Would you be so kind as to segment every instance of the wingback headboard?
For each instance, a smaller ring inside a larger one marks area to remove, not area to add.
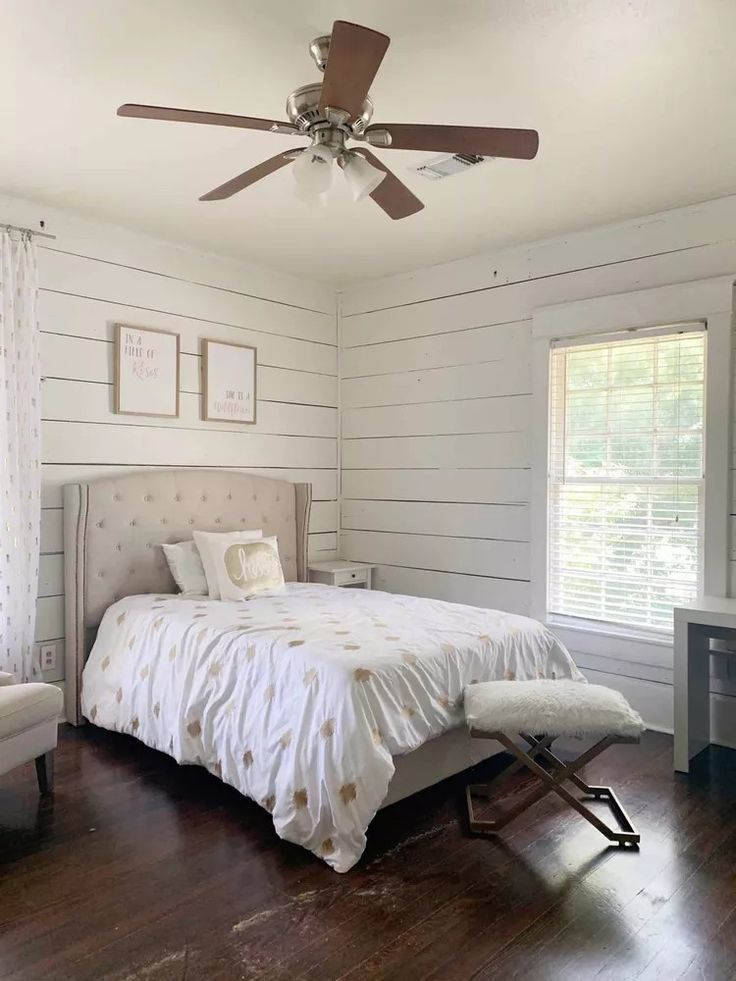
[[[142,470],[64,487],[66,717],[75,726],[83,723],[80,711],[81,674],[104,611],[117,600],[129,594],[176,592],[176,588],[160,545],[191,538],[194,529],[218,532],[262,527],[264,535],[277,535],[285,578],[289,581],[307,581],[307,538],[311,500],[311,485],[267,478],[238,471],[195,469]]]

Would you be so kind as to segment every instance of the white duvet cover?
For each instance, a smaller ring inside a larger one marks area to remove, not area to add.
[[[170,596],[130,596],[107,610],[83,674],[82,710],[98,726],[130,734],[181,762],[201,764],[270,811],[279,836],[308,848],[341,873],[351,868],[364,851],[367,827],[384,799],[394,768],[392,756],[407,753],[463,722],[462,695],[467,683],[495,679],[582,678],[562,644],[541,623],[519,616],[427,599],[318,585],[289,583],[284,592],[239,603]]]

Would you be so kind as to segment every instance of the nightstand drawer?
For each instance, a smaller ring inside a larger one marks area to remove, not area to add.
[[[360,569],[358,570],[336,570],[333,575],[334,577],[333,581],[336,586],[367,584],[371,572],[367,569]]]

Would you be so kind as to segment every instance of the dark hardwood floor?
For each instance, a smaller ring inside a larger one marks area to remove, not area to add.
[[[592,782],[612,782],[643,836],[640,852],[611,849],[596,831],[559,801],[550,798],[509,827],[503,842],[466,837],[462,820],[462,780],[451,780],[380,813],[371,829],[367,854],[352,872],[339,876],[303,850],[278,840],[264,811],[198,768],[184,768],[128,738],[97,730],[64,728],[60,736],[54,800],[39,803],[32,764],[0,779],[0,978],[4,981],[204,981],[314,979],[478,979],[681,979],[707,981],[736,978],[736,752],[713,747],[699,757],[689,779],[671,774],[671,738],[648,733],[639,747],[616,746],[587,769]],[[506,791],[506,803],[526,786],[522,777]]]

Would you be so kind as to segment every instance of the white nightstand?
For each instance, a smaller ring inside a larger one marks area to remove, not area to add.
[[[370,564],[360,563],[343,560],[330,560],[332,561],[315,562],[308,564],[310,582],[346,587],[357,587],[371,590],[372,586],[372,573],[375,566]]]

